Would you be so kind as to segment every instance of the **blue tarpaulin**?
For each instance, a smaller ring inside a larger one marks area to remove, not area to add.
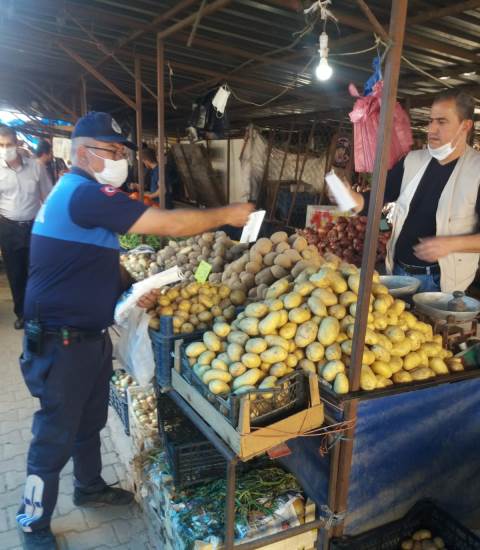
[[[348,497],[348,508],[345,525],[345,534],[354,535],[396,519],[405,514],[415,502],[423,498],[432,498],[468,526],[474,515],[480,513],[480,379],[474,378],[366,400],[359,403]],[[293,454],[281,460],[299,479],[309,496],[320,506],[327,504],[329,469],[329,457],[322,458],[319,453],[319,440],[315,438],[298,438],[288,443]]]

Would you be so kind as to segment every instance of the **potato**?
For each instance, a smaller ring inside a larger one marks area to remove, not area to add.
[[[210,392],[216,395],[230,393],[230,387],[227,383],[223,381],[218,379],[214,379],[208,383],[208,387]]]
[[[223,314],[224,318],[228,321],[231,321],[235,316],[235,307],[232,305],[223,310]]]
[[[433,542],[438,550],[441,550],[445,548],[445,544],[442,538],[440,537],[434,537],[433,540]]]
[[[311,296],[307,302],[308,307],[314,315],[321,317],[325,317],[328,315],[326,306],[322,300],[319,297]]]
[[[390,309],[398,316],[399,316],[404,312],[405,308],[406,305],[404,301],[399,299],[396,299],[392,305],[391,304]]]
[[[321,373],[322,378],[328,382],[333,382],[333,381],[339,372],[345,372],[345,365],[342,361],[334,360],[335,361],[330,361],[326,363],[322,370],[322,375]]]
[[[428,343],[422,344],[421,348],[426,354],[429,358],[438,356],[441,352],[442,349],[441,346],[435,343],[430,343],[426,342]]]
[[[401,342],[406,339],[405,338],[405,333],[398,327],[393,326],[395,327],[388,327],[384,334],[389,338],[391,342],[395,344]]]
[[[377,344],[380,345],[386,349],[391,353],[392,348],[393,350],[393,345],[391,341],[383,334],[379,333],[377,333],[377,340],[378,340]]]
[[[218,369],[209,369],[204,373],[202,377],[202,381],[206,384],[213,380],[220,380],[227,383],[232,380],[232,375],[228,372]]]
[[[341,359],[342,355],[342,349],[338,343],[334,343],[326,347],[325,352],[325,357],[328,361],[339,360]]]
[[[409,352],[403,359],[403,369],[407,371],[411,371],[419,366],[421,362],[421,358],[419,354],[415,352]]]
[[[261,238],[256,241],[256,242],[252,247],[253,252],[257,252],[263,256],[267,254],[272,251],[273,247],[273,243],[270,239],[266,238]]]
[[[447,363],[448,367],[451,372],[459,372],[465,370],[462,362],[460,358],[454,358],[447,359]]]
[[[242,319],[238,324],[239,329],[246,334],[251,337],[258,336],[259,334],[259,319],[252,317],[247,317]]]
[[[366,365],[371,365],[376,360],[376,356],[375,355],[370,349],[366,348],[365,347],[362,358],[362,363]]]
[[[317,372],[317,368],[314,362],[308,359],[303,359],[299,361],[299,367],[306,373],[311,373],[316,374]]]
[[[312,342],[307,346],[305,350],[305,354],[307,359],[313,362],[317,362],[323,359],[325,355],[325,349],[323,345],[318,342]],[[336,357],[333,359],[340,359],[340,357]]]
[[[231,303],[235,306],[239,306],[244,304],[246,300],[246,295],[244,291],[242,290],[232,290],[229,296]]]
[[[358,274],[353,274],[355,275],[350,275],[348,278],[348,287],[349,287],[351,291],[358,295],[359,286],[360,282],[360,275]]]
[[[303,296],[300,294],[295,292],[291,292],[283,296],[283,302],[285,309],[290,310],[299,307],[303,302]]]
[[[390,360],[391,356],[388,350],[386,349],[382,346],[378,344],[372,346],[371,349],[375,356],[378,360],[388,363]]]
[[[206,347],[211,351],[216,352],[220,351],[221,344],[220,340],[216,334],[212,331],[208,331],[204,333],[203,337],[203,341]]]
[[[248,273],[255,275],[262,269],[262,263],[258,263],[255,261],[251,261],[246,264],[245,269]]]
[[[410,353],[411,349],[411,344],[409,339],[405,339],[401,342],[393,344],[393,346],[390,352],[392,356],[396,356],[403,357]]]
[[[355,323],[355,319],[353,316],[349,315],[345,316],[340,322],[340,327],[342,331],[345,331],[346,329],[349,325],[353,325]]]
[[[341,331],[337,337],[337,343],[341,343],[340,344],[345,341],[349,340],[348,336],[344,333],[342,332]]]
[[[418,367],[420,368],[413,369],[410,373],[412,377],[413,380],[418,381],[428,379],[436,376],[435,375],[435,374],[430,368],[426,367]]]
[[[214,369],[228,371],[228,364],[221,360],[217,358],[218,357],[211,361],[211,368]]]
[[[233,330],[228,334],[227,338],[227,342],[230,343],[235,343],[244,346],[249,339],[248,335],[242,331]]]
[[[337,304],[328,308],[328,315],[336,318],[339,320],[343,319],[346,315],[347,313],[346,308],[342,305]]]
[[[265,337],[265,341],[267,345],[267,347],[279,346],[288,351],[290,350],[290,346],[291,342],[284,338],[280,336],[274,335],[268,335],[266,336]]]
[[[301,237],[296,237],[294,241],[293,242],[293,248],[299,252],[301,252],[307,248],[308,244],[307,240],[303,237],[299,236]]]
[[[280,336],[288,340],[294,339],[294,337],[296,333],[298,325],[292,322],[288,322],[280,328],[279,333]]]
[[[232,386],[235,391],[242,386],[254,386],[264,375],[262,370],[257,368],[252,368],[254,369],[249,369],[243,374],[234,379]]]
[[[334,272],[331,268],[322,268],[319,272],[314,274],[309,278],[310,282],[314,284],[318,288],[328,288],[330,285],[330,279]]]
[[[283,348],[279,346],[274,346],[261,353],[260,357],[262,362],[274,364],[275,363],[285,361],[289,353]]]
[[[448,374],[449,370],[445,362],[440,358],[431,358],[429,362],[429,367],[435,374],[439,375]]]
[[[340,294],[339,301],[340,305],[341,305],[345,307],[349,307],[352,303],[356,303],[357,301],[357,295],[353,292],[348,290]]]
[[[276,312],[271,312],[267,314],[267,316],[258,323],[258,333],[262,335],[262,336],[269,335],[273,334],[276,330],[279,324],[281,318],[280,314],[277,310]]]
[[[259,368],[262,362],[259,355],[254,353],[246,353],[242,355],[241,359],[241,363],[247,367],[248,368]]]
[[[275,252],[270,252],[263,257],[263,265],[268,266],[272,266],[274,265],[274,261],[277,255],[277,253]]]
[[[350,357],[352,353],[352,344],[353,344],[352,340],[348,339],[348,338],[341,342],[340,350],[341,349],[342,354],[346,355],[346,356]],[[336,344],[332,344],[328,349],[331,348],[336,345]],[[338,336],[337,338],[337,345],[339,341],[339,340]]]
[[[193,325],[193,324],[186,322],[188,323],[184,323],[180,328],[180,332],[183,333],[189,334],[193,332],[194,332],[195,328]]]
[[[285,278],[280,279],[270,286],[266,294],[267,299],[277,298],[288,290],[289,286],[289,281]]]
[[[330,280],[330,285],[333,290],[336,294],[341,294],[347,291],[348,290],[348,286],[346,281],[345,280],[341,275],[341,274],[335,271],[335,272],[331,273],[329,278]]]
[[[269,375],[271,376],[275,376],[276,378],[280,378],[286,375],[288,370],[288,369],[287,365],[283,362],[279,362],[272,365],[269,371]]]
[[[227,352],[226,352],[231,361],[234,362],[240,361],[241,357],[242,356],[244,352],[244,348],[240,345],[236,343],[232,343],[227,346]]]
[[[277,377],[273,376],[268,376],[260,383],[259,388],[261,390],[263,390],[275,387],[275,386],[277,382]],[[264,399],[270,399],[274,396],[272,392],[264,392],[266,393],[262,393],[263,400]]]
[[[399,370],[399,371],[394,373],[392,378],[395,383],[405,383],[412,382],[413,380],[412,376],[409,371],[403,370]]]
[[[249,353],[253,353],[257,354],[261,353],[267,349],[268,345],[266,341],[264,339],[260,338],[253,338],[248,340],[245,344],[245,350]]]
[[[391,357],[389,362],[388,363],[393,373],[394,373],[398,372],[403,369],[403,366],[404,362],[402,358],[398,357]]]
[[[389,294],[388,288],[381,284],[376,283],[372,284],[372,293],[376,296],[386,295]]]
[[[374,373],[379,375],[385,378],[391,378],[393,374],[393,373],[390,367],[387,362],[376,360],[371,366],[371,368]]]
[[[257,387],[254,385],[244,384],[246,385],[241,386],[233,392],[236,395],[243,395],[257,390]],[[255,400],[256,396],[256,394],[255,394],[248,396],[251,401]]]
[[[298,325],[306,322],[310,320],[312,316],[310,309],[305,306],[301,306],[303,307],[298,307],[290,310],[288,314],[288,320]]]
[[[316,288],[312,293],[312,297],[316,297],[321,299],[325,306],[329,307],[337,304],[338,300],[337,295],[328,288]]]
[[[360,384],[360,388],[365,391],[371,391],[375,389],[377,385],[377,381],[374,373],[371,368],[367,365],[362,365],[361,367]]]
[[[388,323],[387,319],[385,315],[376,311],[372,312],[373,318],[373,323],[376,330],[383,330],[387,329]]]
[[[185,350],[187,357],[190,357],[195,358],[199,356],[204,352],[208,350],[207,349],[206,345],[202,342],[195,342],[188,345]]]
[[[264,303],[252,303],[247,305],[245,309],[245,316],[253,318],[263,318],[269,311],[268,306]]]
[[[366,329],[365,339],[365,343],[368,345],[373,345],[371,346],[378,344],[378,337],[376,333],[372,330],[369,328]]]
[[[421,541],[425,540],[430,539],[432,538],[432,534],[430,530],[425,529],[421,529],[417,531],[412,535],[412,539],[415,541]]]
[[[299,294],[303,297],[309,296],[313,291],[316,287],[309,281],[304,281],[306,282],[296,283],[294,286],[294,292],[298,293]]]
[[[295,368],[298,364],[299,360],[295,354],[293,353],[289,353],[285,362],[288,368]]]
[[[235,378],[242,375],[243,374],[247,371],[247,368],[243,363],[239,362],[234,362],[229,365],[228,368],[229,373]]]
[[[310,344],[316,339],[318,331],[318,327],[314,321],[307,321],[299,326],[296,332],[295,339],[295,343],[298,347],[303,348],[307,347]]]
[[[336,318],[332,317],[326,317],[321,321],[320,326],[318,332],[318,339],[321,344],[325,346],[328,346],[334,343],[340,331],[340,326],[339,322]]]
[[[213,360],[216,356],[215,352],[208,350],[200,354],[197,359],[197,363],[201,365],[210,365]]]
[[[347,394],[349,391],[349,381],[345,373],[341,372],[339,372],[336,376],[334,381],[333,388],[334,392],[338,394]]]

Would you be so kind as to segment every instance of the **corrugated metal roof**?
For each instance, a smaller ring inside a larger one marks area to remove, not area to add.
[[[347,113],[353,102],[347,91],[347,83],[352,81],[361,87],[369,74],[374,51],[353,56],[339,55],[366,49],[374,44],[374,37],[367,20],[353,0],[332,0],[330,8],[339,19],[338,26],[329,20],[327,28],[330,38],[330,63],[334,68],[334,75],[330,82],[320,83],[312,76],[314,61],[306,71],[301,71],[316,53],[318,36],[321,29],[318,23],[301,37],[298,33],[305,29],[305,18],[296,0],[232,0],[219,10],[200,19],[192,47],[186,46],[193,23],[166,39],[165,58],[173,70],[173,95],[177,111],[167,101],[166,112],[168,128],[184,128],[193,99],[219,83],[226,81],[239,98],[261,104],[284,92],[277,100],[263,107],[248,105],[233,97],[229,101],[230,118],[234,125],[241,126],[251,119],[265,121],[295,116],[299,121],[325,117],[333,120]],[[34,101],[46,115],[58,114],[59,102],[78,112],[79,77],[86,72],[58,46],[60,41],[95,66],[110,51],[132,72],[134,55],[141,55],[143,82],[152,90],[156,91],[156,31],[166,29],[199,10],[202,1],[146,0],[4,0],[6,7],[0,20],[0,66],[2,70],[0,101],[29,111]],[[403,99],[410,98],[414,123],[424,120],[424,96],[440,90],[446,85],[465,86],[480,97],[480,75],[465,75],[477,70],[480,50],[480,2],[452,2],[445,0],[411,0],[404,53],[408,60],[437,78],[449,78],[439,82],[420,74],[406,63],[402,64],[399,95]],[[88,73],[86,77],[89,108],[115,110],[132,118],[133,111]],[[132,99],[134,95],[134,80],[114,58],[98,66],[101,73]],[[144,122],[147,129],[156,127],[154,98],[144,91]],[[382,0],[369,0],[368,4],[383,24],[388,25],[390,2]],[[156,18],[171,9],[183,5],[187,6],[156,27],[152,25]],[[117,47],[136,31],[144,32],[117,51]],[[37,85],[53,99],[40,94]],[[166,77],[167,99],[170,88]]]

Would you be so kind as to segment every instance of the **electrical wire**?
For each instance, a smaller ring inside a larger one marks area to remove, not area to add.
[[[177,106],[175,104],[173,100],[173,92],[174,94],[173,85],[173,79],[174,73],[169,61],[167,63],[168,68],[169,80],[169,100],[171,105],[174,110],[177,110]]]

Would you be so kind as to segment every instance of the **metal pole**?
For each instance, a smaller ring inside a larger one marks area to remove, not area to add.
[[[137,155],[138,161],[138,180],[140,191],[139,200],[143,203],[144,195],[144,177],[143,154],[143,135],[142,112],[142,97],[141,74],[141,61],[139,57],[135,57],[135,89],[136,111],[136,125],[137,143],[138,151]]]
[[[369,212],[358,296],[350,371],[350,391],[356,391],[359,387],[361,368],[373,275],[376,258],[376,248],[388,167],[393,121],[393,114],[396,100],[406,19],[408,0],[393,0],[391,13],[389,33],[392,44],[387,56],[382,103],[380,114],[380,122],[377,140],[376,158],[369,207]],[[341,442],[335,505],[335,512],[339,513],[346,512],[353,448],[354,426],[346,431],[346,440]],[[346,403],[344,420],[351,423],[356,417],[358,400],[353,400]],[[334,530],[334,535],[340,535],[343,531],[343,524],[339,524]]]
[[[164,152],[165,140],[165,113],[164,90],[164,43],[160,36],[159,32],[157,35],[157,130],[158,140],[157,153],[159,168],[159,172],[158,187],[160,191],[159,202],[160,208],[165,209],[165,156]]]
[[[230,202],[230,175],[231,169],[230,165],[231,159],[231,152],[230,145],[231,147],[230,138],[229,136],[227,139],[227,179],[226,183],[227,191],[226,196],[227,194],[227,204],[231,203]]]

